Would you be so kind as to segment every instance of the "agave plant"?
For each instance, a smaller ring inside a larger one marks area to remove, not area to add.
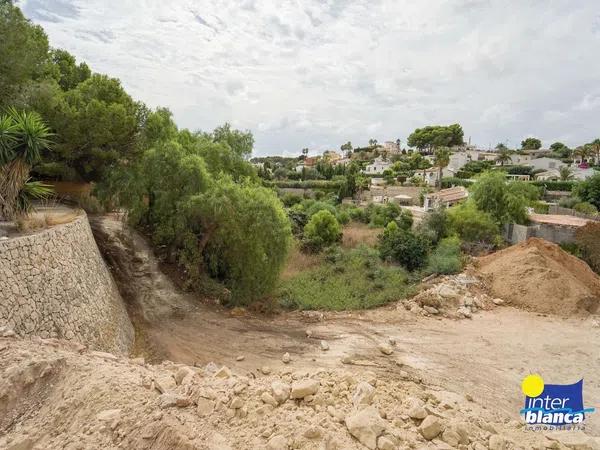
[[[28,179],[31,167],[40,160],[41,152],[51,147],[50,138],[52,134],[49,129],[36,112],[20,112],[10,108],[7,115],[0,117],[0,215],[10,220],[14,219],[18,213],[18,201],[19,195]]]

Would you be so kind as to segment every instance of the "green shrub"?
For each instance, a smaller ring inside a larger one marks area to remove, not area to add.
[[[455,186],[459,186],[468,187],[472,185],[474,181],[468,181],[470,180],[463,179],[456,177],[446,177],[442,179],[442,183],[441,184],[443,189],[449,188]]]
[[[348,224],[350,221],[350,216],[348,213],[348,212],[342,210],[337,212],[336,217],[339,223],[343,225]]]
[[[442,207],[439,207],[428,213],[418,227],[418,232],[427,237],[432,244],[437,244],[440,240],[448,235],[449,221],[446,208]]]
[[[581,256],[596,273],[600,273],[600,222],[590,221],[584,226],[580,228],[576,231],[575,241],[581,252]]]
[[[588,215],[597,215],[598,213],[598,209],[592,204],[588,202],[581,202],[574,205],[573,208],[575,211]]]
[[[544,188],[549,191],[573,191],[578,184],[578,182],[574,181],[545,181],[539,180],[541,181],[537,181],[529,182],[529,184],[540,187]]]
[[[301,202],[303,198],[298,195],[290,193],[286,193],[281,196],[281,200],[285,207],[290,207]]]
[[[324,262],[316,268],[303,272],[291,279],[282,282],[277,292],[277,296],[283,307],[294,309],[349,310],[371,308],[404,298],[415,290],[409,283],[407,273],[401,268],[394,266],[388,266],[379,259],[377,251],[364,245],[355,249],[344,251],[338,247],[334,247],[326,252]]]
[[[386,227],[383,233],[380,237],[379,245],[380,257],[385,260],[389,260],[400,264],[411,271],[419,268],[423,266],[426,260],[429,248],[428,240],[423,236],[414,234],[411,230],[402,229],[394,222],[390,222]]]
[[[461,242],[459,238],[455,236],[453,236],[441,240],[438,245],[430,255],[426,269],[426,274],[453,274],[461,271],[463,267],[461,253]]]
[[[304,229],[304,247],[309,250],[316,251],[320,251],[325,247],[340,241],[342,236],[342,228],[333,214],[327,210],[321,210],[312,216]]]
[[[468,201],[458,206],[451,208],[448,212],[449,223],[451,232],[457,235],[464,241],[471,243],[479,243],[491,245],[497,242],[497,238],[499,234],[499,229],[490,214],[480,211],[472,201]]]
[[[564,242],[559,244],[560,247],[565,251],[579,258],[583,257],[582,256],[582,251],[578,244],[574,242]]]
[[[571,209],[578,203],[581,203],[582,200],[580,198],[573,196],[569,197],[561,197],[558,203],[560,207]]]

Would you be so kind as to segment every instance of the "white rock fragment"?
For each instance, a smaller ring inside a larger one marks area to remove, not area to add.
[[[432,415],[428,415],[423,421],[418,428],[419,431],[426,440],[431,440],[438,436],[443,430],[442,424],[439,418]]]
[[[370,406],[346,417],[345,422],[347,428],[351,435],[368,448],[373,449],[377,449],[377,438],[383,433],[386,428],[386,423],[381,417],[378,410],[374,406]]]
[[[302,379],[304,380],[297,381],[292,384],[290,396],[293,399],[302,399],[310,395],[315,395],[318,391],[320,386],[320,382],[316,380],[312,379]]]
[[[330,347],[329,346],[328,342],[324,340],[321,340],[320,343],[321,350],[326,351],[328,351]]]
[[[375,393],[375,388],[370,384],[366,382],[360,382],[357,386],[352,400],[354,407],[367,406],[372,404]]]

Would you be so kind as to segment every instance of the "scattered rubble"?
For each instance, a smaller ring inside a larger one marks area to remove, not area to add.
[[[174,448],[193,449],[352,449],[449,448],[482,449],[544,448],[562,438],[546,437],[541,433],[526,433],[496,412],[492,413],[462,396],[414,381],[405,380],[393,373],[340,369],[270,372],[257,377],[253,373],[239,374],[226,367],[211,365],[201,368],[168,362],[157,365],[139,364],[128,358],[107,357],[63,341],[37,339],[0,338],[0,373],[5,375],[0,381],[0,448],[35,450],[105,448],[168,449]],[[599,444],[596,438],[587,437],[576,439],[590,446]]]

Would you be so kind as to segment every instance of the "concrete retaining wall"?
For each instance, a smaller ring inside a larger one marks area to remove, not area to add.
[[[116,286],[97,248],[87,218],[84,214],[68,224],[59,225],[32,235],[0,241],[0,326],[7,325],[20,335],[37,335],[45,338],[52,337],[79,341],[95,349],[123,353],[128,352],[133,342],[133,328]]]

